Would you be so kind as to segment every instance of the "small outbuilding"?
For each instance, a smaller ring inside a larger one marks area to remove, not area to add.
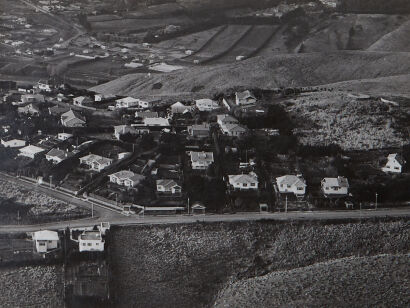
[[[33,241],[35,242],[36,250],[39,253],[45,253],[49,251],[58,247],[59,237],[57,232],[53,231],[45,230],[41,230],[43,231],[38,231],[33,233]]]
[[[206,208],[203,204],[199,203],[195,203],[191,208],[191,213],[194,215],[203,214],[204,216],[206,209]]]

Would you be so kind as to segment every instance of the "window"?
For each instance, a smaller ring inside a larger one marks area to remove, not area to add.
[[[290,188],[292,186],[288,184],[287,187],[288,188]]]
[[[399,167],[394,167],[395,170],[399,170]]]
[[[89,246],[93,245],[91,243],[87,243],[88,247]]]
[[[94,244],[97,246],[99,246],[99,243]]]
[[[82,243],[82,246],[86,246],[86,243]]]
[[[297,190],[303,190],[303,187],[298,187]]]
[[[243,187],[247,187],[247,183],[243,183]]]
[[[255,186],[256,184],[255,183],[251,183],[251,186]]]
[[[39,246],[45,246],[45,243],[43,242],[39,242]]]

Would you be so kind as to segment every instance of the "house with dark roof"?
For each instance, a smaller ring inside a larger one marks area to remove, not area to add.
[[[210,125],[206,123],[202,123],[204,124],[196,124],[187,127],[187,130],[190,136],[196,138],[206,138],[210,136]]]
[[[29,104],[23,107],[17,107],[19,108],[17,110],[19,114],[22,114],[32,116],[38,116],[40,115],[40,111],[39,108],[32,104]]]
[[[49,112],[49,114],[55,116],[59,116],[64,113],[68,112],[70,109],[71,108],[60,106],[61,105],[56,105],[52,107],[50,107],[48,108]]]
[[[70,152],[53,148],[55,149],[51,149],[46,155],[46,159],[54,164],[58,164],[68,158],[72,156],[73,154]]]

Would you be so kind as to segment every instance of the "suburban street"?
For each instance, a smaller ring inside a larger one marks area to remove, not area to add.
[[[119,214],[115,216],[100,218],[96,217],[70,221],[66,221],[33,225],[16,225],[0,226],[0,233],[19,232],[31,232],[44,229],[57,230],[64,229],[67,227],[74,228],[92,226],[102,221],[109,221],[111,225],[142,225],[165,224],[193,223],[202,222],[225,222],[254,221],[268,219],[281,221],[300,220],[327,220],[350,219],[357,219],[393,217],[410,217],[410,206],[403,208],[381,209],[376,210],[336,211],[295,212],[259,213],[214,214],[198,215],[180,215],[158,216],[144,216],[132,215],[127,217]]]

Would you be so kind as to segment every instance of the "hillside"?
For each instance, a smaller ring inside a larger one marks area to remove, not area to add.
[[[410,21],[403,24],[395,30],[386,34],[368,48],[368,50],[373,51],[401,51],[406,52],[410,51]]]
[[[263,57],[256,57],[238,63],[191,67],[186,69],[166,74],[130,74],[104,84],[91,88],[92,91],[111,94],[138,96],[142,94],[150,96],[162,96],[177,95],[191,92],[193,88],[203,88],[196,94],[209,95],[237,86],[248,88],[258,87],[263,88],[269,88],[293,86],[307,86],[325,84],[351,80],[368,79],[406,74],[410,74],[410,53],[367,52],[357,51],[341,51],[339,52],[292,54],[280,54]],[[153,88],[154,83],[158,85]]]
[[[220,291],[230,284],[265,275],[277,271],[291,270],[346,257],[359,256],[372,256],[382,254],[401,254],[409,252],[409,228],[406,220],[392,222],[370,221],[347,223],[314,223],[310,222],[298,223],[281,223],[273,221],[241,223],[199,223],[192,225],[174,225],[140,226],[112,229],[111,261],[113,274],[113,293],[116,307],[180,307],[210,307]],[[331,290],[347,287],[343,283],[348,281],[349,277],[338,282],[336,276]],[[394,263],[376,259],[369,264],[377,264],[378,268],[385,270],[387,265]],[[357,296],[365,296],[369,293],[348,289]],[[291,290],[297,286],[282,281],[283,286]],[[346,264],[344,268],[349,272],[349,268],[355,269],[354,264]],[[401,259],[394,269],[403,270]],[[408,274],[403,272],[400,279],[409,279]],[[389,303],[388,299],[381,299],[381,305]],[[246,307],[260,307],[256,304]],[[326,270],[321,277],[326,277]],[[391,280],[392,276],[384,275]],[[226,307],[236,307],[234,304]]]
[[[327,307],[373,307],[377,306],[400,307],[406,306],[406,295],[410,287],[407,269],[410,254],[402,255],[381,255],[369,257],[353,257],[334,260],[292,270],[274,272],[260,277],[242,280],[227,286],[219,295],[213,307],[219,308],[226,307],[244,308],[249,307]]]

